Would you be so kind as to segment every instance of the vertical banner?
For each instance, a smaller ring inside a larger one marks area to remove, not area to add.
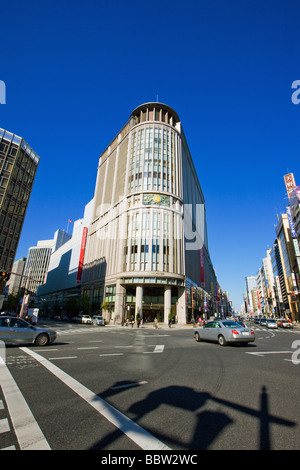
[[[85,247],[86,247],[87,231],[88,231],[87,227],[84,227],[83,230],[81,245],[80,252],[79,262],[77,276],[77,284],[80,283],[82,274],[83,263],[84,259]]]
[[[288,173],[290,174],[284,175],[284,178],[287,194],[290,199],[291,194],[293,190],[296,186],[295,180],[294,178],[294,174],[292,173]]]

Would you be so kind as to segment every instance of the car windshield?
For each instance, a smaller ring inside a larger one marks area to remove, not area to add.
[[[268,320],[268,323],[275,323],[275,320]]]
[[[243,326],[237,323],[238,322],[231,321],[224,321],[222,322],[225,328],[240,328]]]

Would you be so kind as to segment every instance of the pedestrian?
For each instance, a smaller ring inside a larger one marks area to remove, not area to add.
[[[132,315],[131,319],[131,323],[133,329],[134,323],[134,318]]]
[[[158,326],[158,322],[156,317],[155,317],[154,322],[154,326],[157,330]]]

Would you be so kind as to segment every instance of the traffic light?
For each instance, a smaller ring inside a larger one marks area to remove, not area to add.
[[[3,271],[1,271],[0,274],[0,279],[4,280],[6,282],[8,281],[10,277],[10,273]]]

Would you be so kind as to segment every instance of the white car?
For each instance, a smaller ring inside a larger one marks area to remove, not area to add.
[[[265,326],[268,328],[271,328],[278,329],[277,321],[272,319],[267,319]]]
[[[94,315],[92,319],[94,325],[103,326],[105,326],[105,321],[103,317],[99,315]]]
[[[88,315],[79,315],[78,318],[78,322],[84,324],[93,324],[92,318]]]

